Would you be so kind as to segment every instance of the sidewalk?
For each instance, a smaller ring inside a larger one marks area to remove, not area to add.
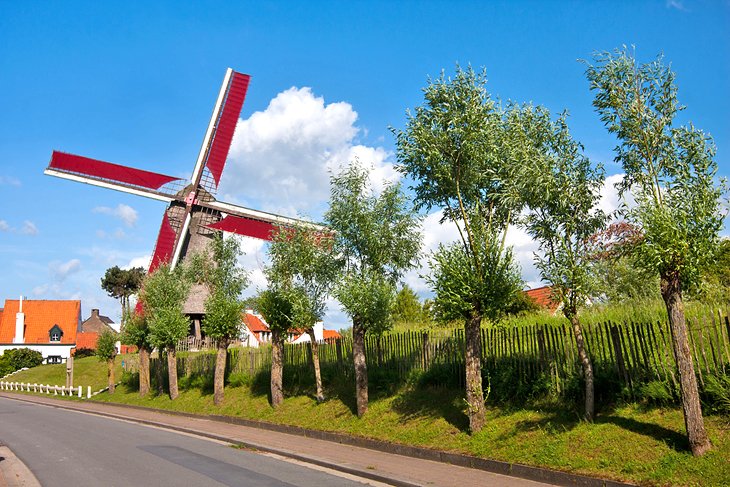
[[[354,439],[340,435],[316,434],[327,439],[307,437],[305,429],[296,434],[251,426],[252,422],[220,417],[207,417],[165,412],[150,409],[88,401],[77,402],[30,395],[2,392],[1,396],[33,403],[107,416],[199,435],[224,441],[244,447],[268,452],[397,486],[441,486],[445,487],[496,486],[535,487],[549,485],[569,485],[617,487],[624,484],[529,467],[506,464],[457,455]],[[515,474],[519,477],[486,471],[485,468]],[[298,429],[268,425],[268,428],[293,431]],[[473,465],[477,469],[458,466],[452,463]],[[435,455],[440,461],[424,459]],[[392,453],[398,450],[409,456]],[[360,445],[372,443],[367,448]],[[356,445],[345,443],[361,443]]]

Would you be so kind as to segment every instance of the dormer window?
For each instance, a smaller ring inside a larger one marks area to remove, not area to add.
[[[49,330],[49,334],[50,342],[60,342],[63,334],[63,332],[60,327],[56,324]]]

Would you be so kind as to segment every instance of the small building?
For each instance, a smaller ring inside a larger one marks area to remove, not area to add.
[[[542,287],[531,289],[523,292],[541,308],[545,309],[553,313],[557,312],[561,308],[561,303],[554,297],[552,286],[542,286]]]
[[[113,321],[107,316],[99,314],[99,309],[92,309],[90,317],[81,323],[80,332],[83,333],[94,333],[99,335],[106,330],[116,332],[116,328]]]
[[[242,346],[257,347],[261,344],[271,342],[271,331],[263,317],[249,308],[244,312],[243,319],[243,330],[241,342]],[[333,341],[341,337],[337,331],[333,330],[325,330],[323,326],[323,322],[317,322],[314,327],[314,331],[317,342],[322,342]],[[290,331],[288,336],[286,342],[295,344],[302,343],[306,343],[312,341],[309,335],[305,330],[295,329]]]
[[[46,363],[63,363],[71,354],[71,349],[76,346],[77,332],[81,324],[81,305],[79,300],[26,300],[22,298],[18,300],[6,300],[0,319],[0,356],[7,350],[17,348],[27,348],[41,352]]]

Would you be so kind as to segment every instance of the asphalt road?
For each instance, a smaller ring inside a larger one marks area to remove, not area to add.
[[[219,442],[128,422],[99,417],[94,415],[31,404],[0,398],[0,443],[7,445],[26,466],[34,473],[41,485],[48,487],[61,486],[91,487],[144,485],[165,486],[292,486],[343,487],[364,485],[358,482],[254,452],[237,449]]]

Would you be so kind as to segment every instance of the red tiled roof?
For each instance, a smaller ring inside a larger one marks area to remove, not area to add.
[[[243,320],[250,332],[254,333],[261,332],[266,332],[270,331],[269,327],[266,324],[262,319],[252,313],[244,312]]]
[[[325,330],[327,329],[323,330],[323,339],[326,340],[332,340],[341,338],[341,335],[335,330]]]
[[[560,304],[552,295],[552,286],[543,286],[543,287],[532,289],[525,291],[525,294],[533,300],[538,306],[552,310],[557,309]]]
[[[23,300],[23,312],[25,316],[25,336],[24,343],[31,344],[50,343],[49,331],[56,325],[60,327],[63,333],[59,344],[76,344],[77,329],[80,323],[80,300]],[[12,344],[15,334],[15,327],[16,315],[19,309],[19,300],[6,300],[4,310],[0,319],[0,344]]]
[[[96,350],[97,342],[99,335],[98,333],[90,332],[80,332],[77,334],[76,345],[77,349],[83,348],[87,348],[92,350]]]

